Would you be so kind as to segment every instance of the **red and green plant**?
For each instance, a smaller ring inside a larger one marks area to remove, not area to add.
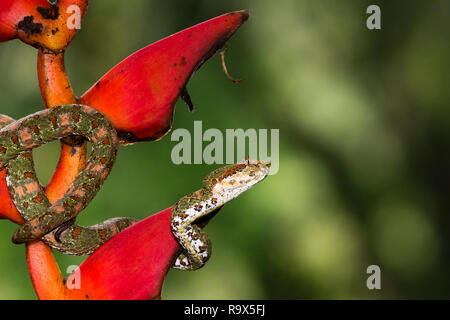
[[[17,39],[36,48],[38,52],[37,58],[38,80],[45,107],[49,108],[64,104],[79,103],[91,106],[106,115],[113,123],[123,144],[160,139],[171,129],[175,104],[179,97],[186,94],[185,87],[192,74],[207,60],[215,54],[248,18],[248,11],[237,11],[220,16],[184,30],[150,45],[134,53],[114,67],[80,97],[75,96],[65,71],[64,54],[78,30],[67,26],[67,22],[71,15],[69,6],[78,6],[81,19],[87,10],[89,0],[63,0],[50,2],[46,0],[1,0],[0,5],[0,42]],[[39,240],[26,244],[26,259],[33,286],[39,299],[156,299],[160,297],[164,279],[179,249],[170,231],[170,207],[145,219],[124,231],[106,243],[82,263],[78,270],[82,276],[81,289],[68,289],[51,248]],[[67,139],[61,141],[61,152],[58,165],[46,189],[47,198],[52,202],[61,198],[85,164],[87,153],[87,141],[75,143]],[[5,170],[0,170],[0,219],[8,219],[18,224],[25,223],[12,202],[7,188]]]

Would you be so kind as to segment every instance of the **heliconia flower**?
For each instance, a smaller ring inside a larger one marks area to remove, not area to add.
[[[185,87],[191,75],[225,43],[248,17],[248,11],[239,11],[220,16],[185,30],[155,43],[133,54],[111,70],[80,98],[78,102],[94,107],[103,113],[112,121],[124,143],[159,139],[171,129],[175,102],[181,94],[190,103]],[[80,275],[80,288],[69,289],[66,284],[50,247],[40,241],[29,242],[26,246],[27,263],[34,288],[39,299],[159,299],[164,279],[180,248],[170,232],[170,207],[132,226],[111,239],[85,260],[73,276]],[[64,41],[53,34],[46,39],[44,34],[31,34],[23,39],[23,35],[16,27],[37,4],[49,9],[47,1],[0,0],[0,41],[17,37],[40,48],[38,59],[38,72],[41,91],[47,108],[58,104],[71,103],[75,99],[64,70],[63,52],[73,36],[66,37]],[[86,145],[80,146],[64,144],[58,166],[45,192],[52,203],[62,196],[76,176],[83,168],[86,158]],[[0,218],[7,218],[17,223],[24,223],[13,204],[6,186],[4,169],[0,174]],[[59,9],[77,1],[84,11],[88,1],[78,1],[60,0]],[[56,55],[46,53],[44,49],[61,52]],[[37,18],[34,12],[33,21],[41,23]]]
[[[88,299],[103,300],[143,300],[160,298],[164,278],[172,264],[180,248],[170,232],[170,207],[137,223],[117,235],[103,245],[86,260],[80,266],[68,279],[66,284],[58,267],[51,250],[41,242],[30,243],[27,247],[27,259],[33,285],[38,297],[45,300],[58,299],[84,300]]]
[[[52,1],[56,4],[52,4],[47,0],[2,0],[0,3],[0,42],[17,38],[28,44],[54,52],[61,52],[66,48],[81,26],[81,21],[88,5],[89,0],[66,0]]]
[[[220,16],[184,30],[148,46],[133,54],[114,67],[105,75],[79,99],[80,103],[91,106],[102,112],[111,120],[118,132],[121,139],[126,142],[160,139],[171,129],[175,104],[180,94],[187,98],[185,87],[187,82],[191,76],[203,63],[217,52],[242,24],[247,20],[249,15],[247,11],[237,11]]]

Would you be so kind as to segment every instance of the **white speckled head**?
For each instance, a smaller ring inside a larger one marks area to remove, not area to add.
[[[269,174],[271,162],[266,162],[246,159],[242,162],[228,167],[228,171],[225,170],[221,176],[217,178],[217,180],[212,189],[213,196],[217,198],[218,202],[224,204],[229,201],[230,201],[249,189],[262,180]]]

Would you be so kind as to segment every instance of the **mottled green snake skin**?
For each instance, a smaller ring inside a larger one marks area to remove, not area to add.
[[[216,170],[205,177],[203,181],[203,188],[196,192],[187,195],[179,200],[172,209],[171,216],[171,226],[172,232],[182,248],[182,251],[173,264],[173,268],[184,270],[195,270],[201,268],[208,260],[211,254],[211,244],[202,228],[209,219],[226,203],[234,199],[261,181],[269,174],[270,164],[260,161],[245,160],[241,163],[226,166]]]
[[[137,221],[129,218],[114,218],[90,227],[84,227],[74,224],[75,218],[88,204],[92,200],[107,177],[115,161],[118,140],[115,130],[109,120],[101,113],[90,107],[79,105],[64,105],[41,111],[16,121],[6,116],[0,115],[0,168],[7,167],[7,184],[15,206],[26,222],[15,233],[13,237],[13,243],[22,243],[41,238],[46,243],[57,250],[66,254],[79,255],[90,254],[112,237]],[[52,205],[47,198],[43,189],[36,176],[32,159],[31,150],[55,140],[61,139],[73,135],[83,136],[92,143],[92,151],[85,167],[72,184],[62,198],[58,200]]]

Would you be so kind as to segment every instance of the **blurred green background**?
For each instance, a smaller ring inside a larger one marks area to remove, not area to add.
[[[190,79],[188,87],[197,109],[192,115],[183,102],[178,101],[173,127],[192,130],[194,120],[202,120],[204,128],[280,129],[280,171],[224,208],[206,229],[213,242],[213,256],[204,268],[195,272],[169,271],[163,290],[164,299],[237,299],[450,298],[450,236],[448,232],[450,207],[449,143],[450,139],[450,84],[449,1],[230,0],[226,1],[189,0],[167,1],[132,0],[128,1],[95,0],[91,3],[81,29],[66,53],[66,67],[76,94],[80,95],[113,66],[134,51],[182,29],[229,11],[250,9],[251,18],[228,43],[227,64],[232,76],[245,78],[244,82],[235,84],[226,79],[217,54]],[[115,216],[146,217],[172,205],[177,199],[199,188],[203,177],[219,165],[173,165],[170,156],[174,144],[169,135],[161,140],[121,148],[114,169],[97,197],[79,217],[80,224],[91,225]],[[0,112],[18,118],[43,108],[36,73],[36,50],[17,41],[0,44]],[[0,299],[35,299],[25,262],[24,246],[12,245],[10,238],[17,226],[8,221],[0,221]],[[35,150],[36,166],[42,182],[48,181],[58,159],[59,142]],[[382,30],[371,31],[366,28],[366,7],[378,3],[382,12]],[[367,266],[380,265],[382,290],[369,291],[366,286]],[[57,255],[62,271],[71,265],[80,263],[86,258]]]

